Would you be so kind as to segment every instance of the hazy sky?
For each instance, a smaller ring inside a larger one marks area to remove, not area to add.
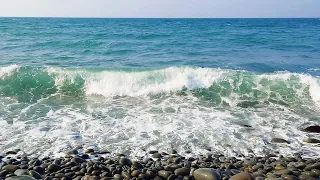
[[[61,17],[320,17],[320,0],[0,0],[0,16],[22,16]]]

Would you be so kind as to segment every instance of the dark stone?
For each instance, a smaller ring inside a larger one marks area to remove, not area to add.
[[[59,165],[54,164],[50,164],[47,169],[49,173],[51,173],[59,171],[61,168]]]
[[[34,167],[35,166],[40,166],[41,165],[41,161],[37,159],[32,163]]]
[[[281,138],[273,138],[271,141],[271,143],[285,143],[290,144],[290,142],[288,142],[288,141]]]
[[[259,169],[263,169],[264,165],[263,167],[263,164],[257,164],[253,166],[252,169],[253,171],[257,171]]]
[[[313,133],[320,133],[320,126],[316,125],[312,126],[310,126],[306,128],[303,130],[304,132]]]
[[[44,169],[39,166],[37,166],[32,169],[41,174],[42,174],[44,170],[42,170]]]
[[[177,176],[173,174],[172,174],[166,179],[169,180],[174,180],[179,176]]]
[[[134,161],[136,162],[133,162],[132,166],[138,168],[139,169],[143,169],[144,168],[142,164],[138,162]]]
[[[300,175],[299,178],[299,180],[317,180],[317,179],[311,176],[304,175]]]
[[[221,180],[220,174],[216,170],[209,168],[202,168],[195,170],[193,174],[193,175],[195,179],[196,180]]]
[[[35,170],[31,170],[30,172],[29,170],[29,175],[35,178],[36,179],[42,179],[41,175],[37,172]]]
[[[79,157],[73,157],[71,161],[72,162],[74,162],[80,164],[86,162],[87,162],[87,161]]]
[[[90,158],[89,155],[85,154],[81,155],[81,158],[84,159],[89,159]]]
[[[152,154],[153,159],[154,158],[158,158],[158,160],[161,156],[161,154],[159,153],[156,153]]]
[[[20,167],[16,165],[5,165],[7,166],[3,166],[2,169],[2,170],[6,170],[11,173],[13,173]]]
[[[241,171],[236,169],[231,169],[230,171],[232,175],[235,175],[241,173]]]
[[[316,163],[311,165],[309,165],[303,170],[307,171],[311,171],[312,169],[316,169],[320,170],[320,162]]]
[[[123,157],[121,159],[120,157],[119,164],[123,166],[125,165],[130,166],[132,165],[132,164],[131,160],[127,158]]]
[[[67,155],[77,155],[78,154],[78,150],[74,149],[75,150],[72,150],[68,152],[67,151]]]
[[[169,171],[162,170],[158,172],[158,176],[163,178],[166,179],[173,173],[170,171]]]
[[[283,170],[274,171],[276,172],[274,174],[281,176],[282,175],[291,175],[292,173],[292,171],[285,169]]]
[[[140,173],[140,171],[138,170],[134,170],[133,172],[132,170],[131,176],[136,177],[138,177]]]
[[[9,155],[14,155],[18,153],[15,151],[8,151],[4,154]]]
[[[90,153],[88,154],[93,153],[94,153],[94,150],[92,149],[88,149],[84,152],[86,153]]]
[[[280,177],[284,180],[297,180],[299,179],[295,176],[291,175],[283,175]]]
[[[182,167],[184,168],[179,168],[174,171],[175,175],[188,176],[190,175],[190,168],[188,168]]]
[[[13,173],[18,176],[23,175],[29,175],[29,171],[25,169],[18,169]]]
[[[158,153],[158,151],[154,150],[152,150],[147,153],[152,154]]]
[[[231,177],[230,180],[254,180],[254,178],[247,172],[243,172],[238,174],[237,174]]]
[[[115,174],[113,177],[116,179],[118,179],[122,180],[124,178],[119,174]]]
[[[313,169],[310,171],[316,175],[316,176],[320,177],[320,170],[318,169]]]
[[[123,171],[121,174],[123,178],[127,179],[131,179],[131,175],[127,172]]]
[[[83,180],[97,180],[99,179],[95,176],[91,176],[87,175],[83,177]]]
[[[34,180],[36,179],[30,176],[24,175],[20,176],[13,176],[5,179],[8,180]]]
[[[320,140],[313,138],[309,138],[304,141],[307,143],[320,143]]]

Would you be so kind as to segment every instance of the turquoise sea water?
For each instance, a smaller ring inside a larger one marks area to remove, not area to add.
[[[134,155],[144,149],[167,149],[191,150],[195,153],[204,152],[209,149],[231,155],[252,152],[259,154],[270,151],[278,151],[289,154],[295,152],[317,157],[320,151],[316,145],[310,145],[303,142],[307,137],[320,138],[314,134],[306,134],[299,130],[305,126],[320,123],[320,87],[320,19],[80,19],[46,18],[0,18],[0,150],[20,148],[38,154],[49,155],[64,152],[68,149],[81,145],[98,149],[106,149],[116,152],[124,152]],[[268,144],[273,137],[285,139],[292,143],[286,145]],[[250,124],[251,128],[246,128],[242,126]]]

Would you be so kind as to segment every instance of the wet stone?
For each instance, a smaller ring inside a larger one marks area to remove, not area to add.
[[[254,180],[254,178],[247,172],[243,172],[238,174],[237,174],[231,177],[230,180]]]
[[[195,179],[196,180],[219,180],[221,179],[220,175],[216,170],[209,168],[201,168],[196,170],[195,170],[193,174],[193,175]]]
[[[20,176],[13,176],[5,179],[8,180],[34,180],[36,179],[30,176],[24,175]]]
[[[49,173],[55,172],[61,169],[59,165],[54,164],[50,164],[47,169]]]
[[[169,171],[162,170],[158,172],[158,175],[163,178],[166,179],[173,173],[170,171]]]
[[[41,175],[37,172],[33,170],[31,170],[30,172],[29,170],[29,175],[35,178],[36,179],[42,179]]]
[[[190,173],[190,168],[179,168],[174,171],[175,175],[188,176]]]
[[[297,180],[299,179],[295,176],[291,175],[283,175],[280,177],[284,180]]]

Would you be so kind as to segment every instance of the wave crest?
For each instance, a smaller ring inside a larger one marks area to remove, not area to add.
[[[5,96],[15,96],[21,101],[32,101],[47,97],[53,94],[59,94],[59,96],[85,96],[99,95],[107,97],[124,96],[130,96],[134,97],[161,94],[165,94],[192,95],[202,100],[206,100],[211,101],[218,105],[221,104],[237,105],[243,107],[253,106],[257,104],[266,103],[274,103],[289,106],[295,106],[303,104],[310,104],[310,101],[315,104],[320,105],[320,90],[319,79],[310,75],[297,73],[281,72],[270,74],[256,74],[245,71],[228,70],[208,68],[184,67],[171,67],[163,69],[153,70],[111,69],[67,69],[52,67],[39,68],[23,67],[16,65],[0,68],[0,92]]]

